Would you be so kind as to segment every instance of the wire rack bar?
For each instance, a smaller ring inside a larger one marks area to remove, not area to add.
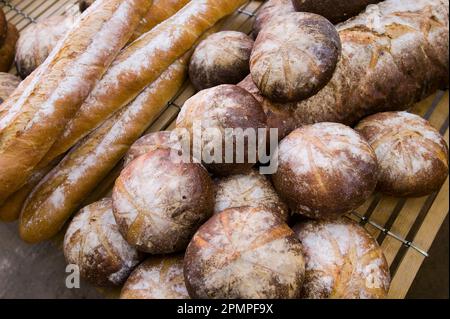
[[[0,0],[0,4],[4,5],[3,6],[8,8],[13,11],[17,14],[30,21],[31,22],[36,23],[36,20],[20,9],[10,3],[9,1],[5,0]]]

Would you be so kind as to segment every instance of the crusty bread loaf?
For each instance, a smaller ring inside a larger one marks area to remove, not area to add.
[[[164,256],[154,256],[149,258],[137,267],[128,278],[122,289],[120,299],[188,299],[189,296],[185,286],[183,272],[183,255],[166,255]]]
[[[382,192],[392,196],[409,197],[424,196],[440,189],[448,175],[448,147],[444,139],[435,128],[419,116],[405,112],[385,112],[370,116],[359,122],[356,128],[367,140],[376,153],[379,164],[379,171],[377,188]]]
[[[41,20],[36,23],[31,25],[22,32],[16,46],[15,63],[18,72],[21,77],[24,78],[30,74],[40,65],[41,65],[48,56],[59,40],[65,35],[75,22],[76,18],[73,16],[52,16],[44,20]]]
[[[301,291],[304,274],[304,260],[301,246],[292,230],[271,211],[265,208],[260,208],[240,207],[242,208],[231,208],[216,214],[201,227],[194,236],[185,252],[184,271],[185,281],[189,294],[193,298],[250,299],[299,298]]]
[[[338,122],[352,125],[365,116],[383,111],[405,109],[433,92],[438,88],[448,86],[449,60],[449,26],[448,22],[449,2],[445,0],[386,0],[377,5],[369,6],[365,12],[354,18],[337,26],[342,41],[342,55],[331,81],[314,96],[297,104],[295,115],[298,125],[325,121]]]
[[[68,264],[78,265],[81,277],[97,286],[106,286],[119,285],[123,284],[133,269],[142,259],[143,255],[125,241],[119,231],[112,212],[112,201],[109,197],[81,209],[71,222],[64,237],[64,254]]]
[[[156,81],[142,92],[140,96],[93,132],[68,153],[65,157],[40,183],[31,194],[24,205],[20,221],[20,233],[22,238],[30,243],[49,239],[59,231],[65,222],[94,188],[120,160],[135,140],[140,136],[176,93],[182,85],[187,73],[187,61],[190,55],[187,55],[175,63]]]
[[[20,83],[22,81],[18,77],[12,74],[8,73],[0,72],[0,103],[1,105],[5,99],[10,96]]]
[[[8,28],[7,21],[2,8],[0,6],[0,48],[1,48],[6,38]]]
[[[254,82],[264,96],[275,102],[296,102],[312,96],[328,83],[332,76],[338,60],[341,48],[339,36],[335,27],[327,19],[315,14],[293,12],[274,18],[259,32],[252,51],[250,61],[250,71]]]
[[[189,3],[175,15],[160,24],[125,48],[116,59],[102,79],[87,98],[74,118],[69,122],[64,131],[47,154],[45,159],[50,160],[66,151],[82,138],[99,125],[116,111],[134,99],[147,85],[151,83],[177,59],[190,50],[201,36],[219,20],[235,11],[246,0],[231,0],[227,1],[215,0],[197,0]]]
[[[279,17],[285,14],[295,12],[292,2],[292,0],[267,0],[261,7],[257,12],[256,15],[253,27],[253,31],[252,32],[255,39],[259,33],[264,27],[267,24],[274,18]]]
[[[19,37],[19,33],[16,27],[12,24],[8,22],[8,28],[4,42],[2,46],[0,46],[0,72],[8,72],[11,67],[13,63],[16,43]]]
[[[335,218],[362,205],[373,192],[377,182],[377,164],[376,155],[367,142],[354,130],[341,124],[333,123],[319,123],[312,125],[307,125],[294,131],[281,141],[278,151],[278,170],[272,177],[275,188],[294,212],[315,219]]]
[[[375,240],[366,230],[355,222],[345,218],[331,221],[308,221],[298,224],[293,227],[297,237],[301,242],[306,263],[305,279],[301,298],[322,299],[328,298],[337,299],[376,299],[386,297],[390,286],[390,275],[388,265],[381,249]]]
[[[150,4],[148,0],[98,0],[82,15],[41,66],[34,72],[31,80],[22,82],[17,91],[18,95],[5,101],[7,110],[0,113],[0,205],[10,195],[21,187],[37,165],[63,130],[68,121],[73,117],[88,94],[109,66],[119,51],[126,43]]]

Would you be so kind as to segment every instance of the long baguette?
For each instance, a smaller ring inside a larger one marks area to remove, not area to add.
[[[78,141],[99,125],[116,111],[134,99],[147,85],[151,83],[170,65],[178,58],[188,51],[201,36],[206,31],[224,17],[232,13],[247,0],[193,0],[176,14],[153,29],[138,39],[121,52],[103,78],[97,85],[83,104],[77,114],[68,124],[63,133],[46,156],[45,161],[50,161],[59,155],[64,153]]]
[[[149,0],[100,0],[88,9],[77,21],[69,32],[58,44],[33,77],[33,81],[27,81],[27,86],[18,89],[23,92],[19,98],[5,101],[0,120],[0,205],[11,194],[20,188],[60,134],[69,120],[73,117],[86,97],[133,33],[141,18],[147,11],[151,4]]]
[[[449,4],[448,0],[387,0],[377,5],[369,6],[364,13],[338,26],[342,44],[342,55],[332,79],[318,94],[297,104],[294,113],[298,127],[304,124],[327,121],[344,123],[351,125],[363,117],[381,111],[405,109],[440,88],[448,86],[449,58]]]
[[[20,236],[27,242],[34,243],[51,238],[61,229],[65,222],[94,188],[120,160],[135,140],[144,132],[146,128],[181,87],[186,76],[188,53],[169,67],[160,77],[149,86],[128,106],[122,109],[79,143],[64,158],[36,187],[25,202],[20,219]]]

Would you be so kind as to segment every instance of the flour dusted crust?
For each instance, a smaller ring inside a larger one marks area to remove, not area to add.
[[[245,206],[256,207],[265,207],[269,210],[272,211],[285,222],[289,219],[289,211],[287,206],[279,197],[269,180],[264,175],[260,174],[256,171],[252,170],[250,173],[234,175],[228,177],[217,179],[215,185],[215,204],[214,213],[219,213],[224,210],[230,208],[236,208]]]
[[[318,299],[331,298],[356,299],[376,299],[386,297],[390,286],[390,275],[388,265],[381,249],[376,242],[365,229],[354,222],[345,218],[341,218],[333,221],[309,221],[295,225],[294,230],[297,237],[301,242],[306,263],[306,269],[302,297]]]
[[[5,39],[6,39],[7,31],[8,27],[6,18],[2,9],[1,7],[0,9],[0,48],[3,44]]]
[[[171,156],[171,150],[161,148],[149,152],[139,157],[124,169],[115,184],[113,191],[113,202],[114,214],[122,234],[126,240],[140,250],[153,254],[170,253],[183,250],[199,226],[213,214],[214,201],[213,184],[207,172],[200,164],[192,163],[176,163]]]
[[[136,265],[140,262],[142,255],[124,240],[119,231],[112,212],[112,203],[111,199],[104,199],[83,208],[74,218],[68,228],[64,240],[64,253],[68,264],[74,264],[78,266],[82,277],[95,285],[102,286],[115,285],[119,285],[123,283]]]
[[[12,74],[8,73],[0,72],[0,105],[9,96],[12,94],[12,93],[20,83],[21,81],[18,77]],[[1,108],[0,111],[1,113]]]
[[[251,75],[248,75],[244,80],[237,84],[239,86],[243,88],[253,95],[254,97],[262,106],[267,118],[267,128],[274,128],[278,129],[278,136],[279,140],[283,139],[286,136],[296,128],[297,123],[293,115],[293,111],[295,107],[295,103],[289,103],[285,104],[273,102],[268,99],[261,94],[256,86],[253,81]]]
[[[279,166],[277,171],[272,177],[274,185],[279,194],[287,203],[294,213],[298,213],[311,218],[333,218],[359,207],[374,191],[377,181],[377,160],[374,152],[366,141],[354,130],[341,124],[333,123],[320,123],[309,125],[295,130],[280,143],[278,153]]]
[[[355,127],[368,141],[376,153],[379,164],[379,179],[377,188],[382,192],[393,196],[414,197],[426,195],[438,190],[448,176],[448,147],[444,139],[435,128],[419,116],[405,112],[384,112],[367,117]]]
[[[37,67],[43,63],[57,43],[67,32],[73,25],[76,19],[74,16],[52,16],[44,20],[41,20],[25,29],[22,33],[17,43],[16,49],[15,62],[18,72],[23,79],[34,71]]]
[[[249,72],[249,61],[254,42],[249,36],[244,33],[235,31],[223,31],[211,35],[201,42],[195,50],[190,61],[189,72],[190,79],[197,90],[201,90],[224,84],[236,84],[244,78]]]
[[[299,13],[295,12],[283,15],[273,19],[266,27],[261,30],[255,42],[250,61],[250,69],[252,77],[256,85],[263,95],[276,102],[295,102],[312,96],[328,83],[332,76],[338,60],[341,48],[339,36],[334,26],[327,20],[321,16],[309,13]]]
[[[301,246],[292,230],[271,211],[265,208],[259,208],[241,207],[228,209],[215,215],[202,226],[194,236],[188,247],[185,255],[184,272],[186,284],[189,294],[193,298],[224,298],[228,299],[291,298],[296,298],[300,297],[304,274],[304,259],[301,250]]]
[[[2,46],[0,46],[0,72],[8,72],[11,67],[13,63],[15,51],[16,44],[19,37],[19,33],[16,27],[12,23],[7,23],[8,26],[7,29],[6,37]]]
[[[183,255],[164,255],[162,256],[153,256],[148,259],[137,267],[129,277],[122,289],[120,297],[122,299],[189,299],[184,280],[183,271]]]
[[[226,84],[201,91],[186,101],[181,110],[176,121],[177,128],[186,128],[193,135],[195,125],[202,124],[202,148],[203,152],[208,152],[214,148],[221,148],[224,143],[225,137],[225,129],[233,129],[238,128],[245,131],[248,128],[257,130],[258,128],[267,129],[267,120],[263,109],[258,101],[248,92],[244,89],[235,85],[228,85]],[[244,155],[244,159],[243,163],[237,163],[236,156],[236,142],[233,138],[233,163],[226,163],[225,158],[225,150],[222,151],[222,156],[221,163],[203,163],[210,172],[221,176],[248,172],[255,163],[248,156],[248,144],[245,140]],[[206,129],[217,129],[211,134],[205,134]],[[221,135],[214,136],[214,132],[221,132]]]
[[[282,15],[289,13],[296,12],[292,4],[292,0],[270,0],[265,2],[257,12],[254,23],[253,28],[253,36],[256,38],[261,30],[273,19]]]

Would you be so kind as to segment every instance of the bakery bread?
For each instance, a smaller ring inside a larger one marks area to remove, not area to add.
[[[253,80],[260,91],[264,96],[275,102],[296,102],[309,97],[315,94],[328,83],[332,76],[339,58],[341,47],[339,36],[334,26],[327,20],[321,16],[309,13],[299,13],[295,12],[283,15],[273,19],[259,32],[250,59],[250,69]]]
[[[6,38],[8,28],[7,21],[2,8],[0,8],[0,48],[1,48]]]
[[[266,117],[261,106],[255,98],[245,90],[235,85],[222,85],[204,90],[199,92],[185,102],[176,120],[176,127],[187,129],[191,135],[191,141],[193,141],[196,128],[201,131],[201,147],[202,161],[208,171],[221,176],[248,172],[258,159],[258,153],[252,159],[248,151],[256,146],[254,142],[248,139],[238,144],[244,144],[243,151],[238,146],[237,139],[225,133],[225,129],[240,129],[244,131],[248,128],[255,132],[255,143],[260,137],[257,131],[259,127],[265,131],[267,126]],[[227,140],[233,147],[222,149]],[[198,158],[197,151],[194,147],[194,155]],[[231,153],[227,159],[226,152]]]
[[[297,123],[293,115],[293,111],[295,107],[295,103],[285,103],[287,104],[273,102],[268,99],[261,94],[256,86],[253,81],[251,75],[248,75],[244,80],[237,84],[239,86],[243,88],[253,95],[253,96],[262,106],[267,118],[267,127],[270,129],[275,127],[278,131],[278,136],[279,140],[283,139],[286,136],[291,132],[297,127]]]
[[[2,46],[0,46],[0,72],[8,72],[13,64],[16,43],[19,37],[19,33],[16,27],[12,24],[8,22],[8,25],[6,37]]]
[[[20,83],[21,81],[18,77],[12,74],[8,73],[0,72],[0,105],[8,97],[10,96]]]
[[[272,177],[275,188],[294,212],[315,219],[325,219],[337,217],[362,205],[375,189],[377,181],[377,160],[374,152],[367,142],[354,130],[341,124],[333,123],[320,123],[302,127],[294,131],[281,141],[278,151],[278,170]]]
[[[52,16],[43,20],[39,20],[36,24],[32,24],[22,32],[16,47],[15,64],[18,72],[21,78],[25,78],[34,71],[37,67],[43,63],[57,43],[68,31],[74,23],[76,18],[73,16]]]
[[[79,0],[79,8],[80,12],[84,12],[95,0]]]
[[[270,211],[276,212],[274,213],[284,221],[287,222],[289,215],[289,211],[287,206],[280,198],[270,182],[265,176],[254,170],[249,173],[234,175],[228,177],[220,178],[215,181],[215,202],[214,213],[219,213],[228,208],[237,208],[245,206],[256,207],[265,207]]]
[[[114,186],[113,193],[113,201],[114,215],[124,238],[139,250],[153,254],[173,253],[184,250],[192,236],[201,224],[210,217],[213,212],[214,202],[213,184],[206,170],[199,164],[174,161],[170,149],[161,148],[146,153],[135,160],[122,171]]]
[[[189,245],[185,254],[184,269],[185,284],[191,298],[248,299],[278,299],[299,298],[301,291],[304,274],[304,260],[301,246],[292,230],[276,216],[275,212],[265,208],[239,207],[241,208],[231,208],[216,214],[201,227],[194,236]]]
[[[296,12],[295,11],[291,0],[268,0],[258,9],[253,26],[253,30],[252,33],[255,39],[259,33],[264,27],[267,24],[274,18],[279,17],[288,13]]]
[[[197,90],[201,90],[224,84],[236,84],[245,78],[249,71],[249,61],[254,42],[249,36],[244,33],[235,31],[222,31],[211,35],[201,42],[197,47],[192,55],[189,67],[189,76],[192,83]]]
[[[381,248],[366,230],[355,222],[343,217],[332,221],[307,221],[297,224],[293,228],[297,237],[301,243],[306,265],[305,277],[302,294],[302,298],[317,299],[377,299],[386,297],[389,290],[390,282],[389,268]]]
[[[189,296],[185,286],[183,272],[183,255],[164,255],[162,256],[153,256],[149,258],[137,267],[129,277],[122,289],[120,299],[188,299]]]
[[[64,240],[64,252],[67,263],[77,265],[79,269],[81,277],[93,284],[99,286],[121,285],[126,279],[133,269],[142,259],[143,255],[125,241],[119,231],[112,212],[112,203],[111,199],[107,198],[83,208],[74,218],[67,229]]]
[[[373,4],[381,2],[381,0],[347,0],[343,1],[329,0],[290,0],[292,3],[296,11],[303,12],[309,12],[318,14],[326,18],[335,24],[346,20],[356,15],[365,9],[369,4]]]
[[[448,175],[448,147],[444,139],[434,127],[428,122],[417,115],[405,112],[385,112],[366,117],[355,127],[368,141],[375,152],[379,163],[378,190],[388,195],[402,197],[415,197],[427,195],[440,189]]]

